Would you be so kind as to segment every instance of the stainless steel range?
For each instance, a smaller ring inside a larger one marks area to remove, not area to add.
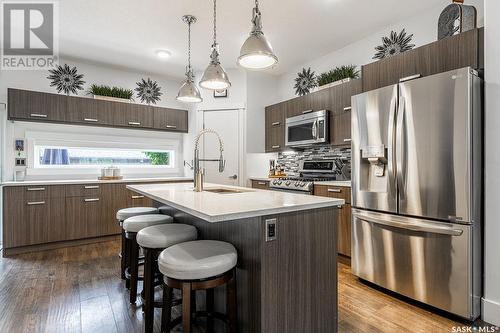
[[[344,172],[345,173],[346,166],[341,160],[319,160],[301,161],[300,166],[299,175],[285,178],[275,179],[270,182],[270,188],[274,190],[292,192],[313,195],[314,182],[323,181],[345,180]]]

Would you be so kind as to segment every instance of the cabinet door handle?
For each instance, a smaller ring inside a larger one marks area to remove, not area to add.
[[[311,110],[307,110],[302,112],[302,114],[306,114],[311,113],[313,112],[312,108]]]
[[[175,125],[166,125],[166,128],[175,129],[178,127]]]
[[[44,191],[47,189],[43,187],[38,187],[36,188],[27,188],[27,191]]]
[[[273,121],[272,126],[278,126],[282,123],[280,122],[274,122]]]
[[[267,183],[265,182],[258,182],[258,185],[267,185]]]
[[[145,197],[142,195],[135,195],[130,198],[135,199],[141,199]]]
[[[47,115],[45,114],[32,113],[31,112],[30,117],[43,118],[47,118]]]
[[[351,111],[352,109],[352,107],[350,106],[348,107],[344,107],[343,110],[347,112],[347,111]]]
[[[128,122],[129,125],[139,126],[142,124],[139,122],[130,122],[132,121]]]
[[[84,186],[84,189],[99,189],[99,186]]]
[[[351,139],[345,139],[342,141],[346,142],[350,142],[353,140]]]
[[[271,149],[276,149],[280,148],[280,145],[275,145],[271,147],[273,148]]]
[[[89,122],[97,122],[100,120],[93,118],[84,118],[84,121]]]
[[[45,201],[39,201],[35,202],[27,202],[27,205],[31,206],[36,205],[44,205],[45,203]]]
[[[416,75],[407,76],[409,77],[400,78],[399,81],[401,83],[412,80],[419,78],[423,75],[420,74],[414,74]]]
[[[99,198],[91,198],[87,199],[84,199],[84,202],[96,202],[100,200]]]
[[[341,193],[341,189],[329,189],[326,191],[336,193]]]

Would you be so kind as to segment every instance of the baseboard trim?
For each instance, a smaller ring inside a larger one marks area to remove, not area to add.
[[[21,247],[11,248],[4,248],[2,252],[3,252],[3,257],[8,257],[16,255],[25,253],[43,251],[75,246],[90,244],[95,243],[111,241],[120,239],[120,235],[110,235],[107,236],[91,238],[75,240],[50,243],[33,245]]]
[[[500,303],[495,302],[484,298],[482,298],[482,306],[483,320],[488,323],[491,324],[495,325],[500,326]]]

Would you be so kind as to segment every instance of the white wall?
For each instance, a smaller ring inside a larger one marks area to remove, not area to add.
[[[150,139],[152,143],[162,140],[176,140],[181,142],[180,151],[177,157],[182,163],[182,145],[183,135],[179,134],[123,129],[113,129],[101,127],[74,126],[24,122],[16,122],[6,121],[6,111],[0,108],[0,114],[3,123],[1,128],[4,141],[2,145],[4,149],[1,160],[2,168],[2,181],[8,181],[13,180],[14,168],[14,138],[24,138],[26,131],[35,131],[67,133],[74,136],[88,134],[101,135],[101,134],[121,136],[125,138],[137,138]],[[161,100],[158,105],[167,107],[187,109],[185,105],[174,100],[181,83],[180,80],[124,70],[96,64],[87,63],[80,61],[61,59],[61,64],[67,63],[78,68],[79,73],[84,74],[84,91],[79,92],[80,96],[85,95],[89,85],[95,83],[134,89],[139,79],[150,77],[158,82],[162,89]],[[56,93],[56,91],[50,84],[47,71],[0,71],[0,103],[7,103],[7,88],[16,88]],[[181,169],[173,175],[183,175],[183,170]]]
[[[375,54],[374,47],[381,44],[381,37],[386,36],[393,30],[398,32],[404,28],[410,34],[414,33],[413,42],[418,47],[437,40],[437,23],[439,15],[444,7],[451,2],[448,0],[442,0],[443,4],[432,9],[421,13],[416,13],[414,17],[407,19],[395,25],[389,26],[343,48],[318,58],[315,58],[305,64],[301,64],[279,77],[279,81],[278,94],[279,100],[286,100],[296,96],[293,88],[297,74],[303,67],[307,68],[309,67],[318,74],[329,70],[337,66],[353,64],[359,66],[373,62],[372,56]],[[483,27],[483,14],[484,0],[468,0],[465,4],[477,6],[478,14],[478,25]]]
[[[485,117],[485,230],[485,256],[484,260],[485,270],[485,278],[483,308],[483,319],[487,322],[500,326],[500,262],[499,258],[500,248],[500,207],[498,203],[500,196],[500,151],[497,146],[500,141],[500,134],[499,130],[500,124],[500,63],[498,59],[500,52],[500,22],[499,18],[500,8],[500,0],[485,0],[485,96],[486,100]]]

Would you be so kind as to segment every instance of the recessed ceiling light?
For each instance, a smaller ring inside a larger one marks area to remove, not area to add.
[[[167,50],[157,50],[156,53],[157,56],[162,59],[166,59],[170,57],[171,56],[171,52]]]

